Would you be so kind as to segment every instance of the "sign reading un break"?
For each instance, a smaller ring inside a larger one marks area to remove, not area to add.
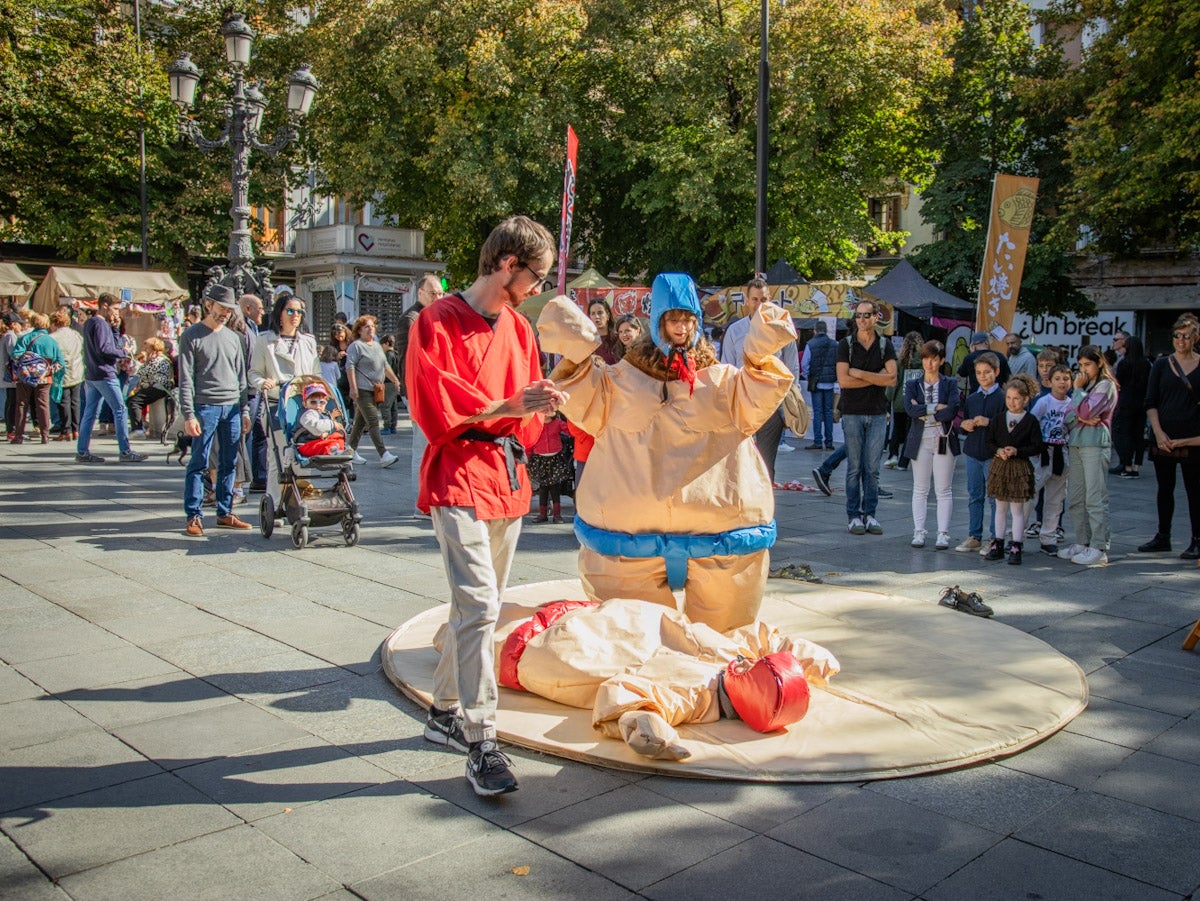
[[[1111,338],[1118,330],[1130,334],[1134,333],[1134,314],[1130,312],[1109,311],[1086,319],[1072,314],[1031,316],[1018,312],[1014,317],[1012,331],[1021,337],[1023,342],[1044,345],[1080,346],[1093,343],[1106,348],[1111,342]]]

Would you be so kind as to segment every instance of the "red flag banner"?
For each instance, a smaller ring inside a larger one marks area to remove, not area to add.
[[[559,295],[565,295],[567,268],[576,192],[576,174],[578,143],[577,137],[572,127],[567,127],[567,154],[564,170],[558,263],[557,291]]]
[[[980,283],[976,325],[977,330],[989,332],[994,347],[1001,347],[1000,341],[1012,330],[1037,195],[1039,179],[997,174],[994,179],[988,237]]]

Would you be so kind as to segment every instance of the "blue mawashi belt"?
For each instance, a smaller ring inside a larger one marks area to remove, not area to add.
[[[574,531],[581,544],[594,552],[608,556],[620,556],[636,558],[662,557],[665,561],[669,586],[673,591],[682,588],[686,580],[688,559],[730,555],[745,555],[768,549],[776,542],[777,530],[774,519],[767,525],[750,526],[713,534],[634,534],[612,531],[592,526],[576,516],[574,522]]]

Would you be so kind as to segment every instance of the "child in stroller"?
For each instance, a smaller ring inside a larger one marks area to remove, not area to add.
[[[345,412],[338,390],[319,377],[305,374],[281,386],[279,403],[270,411],[269,443],[279,477],[277,486],[269,484],[260,505],[260,530],[264,538],[271,537],[276,519],[285,518],[290,526],[294,546],[300,550],[308,543],[309,527],[340,526],[347,546],[357,544],[361,517],[350,484],[355,477],[351,455],[345,451]],[[317,483],[328,478],[334,482],[330,488],[320,489]]]

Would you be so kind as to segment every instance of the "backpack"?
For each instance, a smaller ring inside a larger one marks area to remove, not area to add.
[[[48,380],[52,373],[52,366],[45,358],[33,351],[27,349],[11,362],[13,382],[30,386],[36,386]]]

